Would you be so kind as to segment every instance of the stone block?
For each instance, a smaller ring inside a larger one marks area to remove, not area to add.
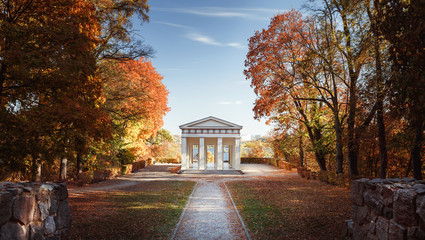
[[[369,232],[367,235],[367,238],[365,239],[370,240],[379,240],[377,236],[376,235]]]
[[[53,186],[53,190],[51,192],[51,197],[56,200],[61,201],[67,198],[68,196],[68,192],[66,187],[66,183],[62,183],[60,184],[54,184]]]
[[[348,238],[352,238],[353,234],[353,232],[354,222],[351,220],[346,220],[345,223],[344,236]]]
[[[36,200],[39,201],[48,201],[50,198],[50,191],[46,190],[43,190],[40,188],[36,196]]]
[[[352,182],[351,187],[351,202],[359,206],[363,205],[363,193],[365,189],[365,181],[369,180],[367,179],[360,179]]]
[[[7,222],[8,222],[12,215],[12,210],[13,196],[12,194],[8,192],[0,191],[0,226]]]
[[[393,217],[393,210],[390,208],[384,207],[383,212],[383,216],[388,219],[392,219]]]
[[[381,216],[384,206],[382,197],[376,192],[370,191],[365,191],[363,195],[365,205],[369,207],[374,213]]]
[[[398,224],[393,220],[390,221],[389,234],[389,240],[406,240],[407,238],[407,230],[405,227]]]
[[[378,219],[376,225],[376,234],[378,238],[378,239],[383,240],[388,240],[389,238],[389,220],[386,219],[382,217],[378,217]]]
[[[17,197],[13,203],[13,218],[25,225],[26,225],[32,222],[33,220],[36,205],[36,201],[34,196],[30,196],[22,195],[18,197]]]
[[[384,184],[386,185],[380,185],[378,188],[378,190],[379,192],[382,197],[384,206],[388,207],[392,207],[394,192],[394,190],[391,185]]]
[[[368,232],[367,230],[360,226],[355,223],[354,222],[353,231],[353,240],[362,240],[366,239]]]
[[[29,228],[30,240],[43,240],[43,226],[42,222],[35,222],[31,224],[30,224]]]
[[[1,227],[0,234],[0,240],[11,240],[28,239],[28,231],[26,227],[16,222],[9,222],[7,223]]]
[[[56,230],[56,225],[54,220],[53,217],[49,216],[46,216],[48,217],[44,220],[43,229],[45,234],[48,235],[49,235],[55,232]]]
[[[45,220],[49,215],[50,211],[50,200],[43,202],[39,202],[38,205],[40,213],[40,218],[41,220]]]
[[[56,213],[58,209],[58,204],[59,200],[53,199],[51,199],[50,202],[49,215],[53,215],[56,214]]]
[[[71,233],[70,229],[63,229],[61,230],[57,230],[56,234],[54,235],[60,236],[60,240],[68,240],[72,239],[69,237],[71,237]]]
[[[421,196],[417,197],[416,202],[416,212],[421,220],[425,223],[425,195],[423,196]]]
[[[72,219],[69,205],[68,200],[63,201],[59,202],[57,214],[57,216],[55,217],[57,229],[70,228]]]
[[[376,222],[375,221],[371,221],[369,224],[369,232],[375,234],[376,232]]]
[[[425,234],[424,230],[417,226],[413,226],[415,227],[409,227],[407,233],[407,238],[410,240],[421,240],[425,239]]]
[[[7,192],[8,191],[13,195],[19,195],[24,191],[20,188],[13,187],[9,188],[6,188]]]
[[[68,198],[68,189],[67,191],[66,183],[59,183],[61,184],[56,184],[54,188],[55,192],[55,199],[62,201]]]
[[[405,183],[413,182],[416,180],[413,178],[405,177],[400,180],[403,182],[407,182]]]
[[[41,214],[40,210],[38,206],[38,203],[36,207],[35,207],[33,220],[34,222],[41,221]]]
[[[354,222],[359,225],[362,225],[368,222],[369,220],[368,221],[369,210],[367,206],[358,206],[353,204],[352,207],[352,212],[351,214],[353,222]]]
[[[61,240],[60,237],[61,236],[48,236],[50,237],[46,237],[45,240]]]
[[[417,221],[415,215],[415,210],[416,194],[414,190],[404,189],[400,189],[395,193],[393,207],[393,212],[394,220],[398,223],[402,225],[411,226],[417,225]]]

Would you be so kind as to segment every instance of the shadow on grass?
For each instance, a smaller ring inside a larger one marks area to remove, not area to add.
[[[169,239],[179,219],[180,215],[195,184],[194,182],[176,181],[154,181],[152,182],[145,182],[126,188],[111,192],[101,192],[81,194],[70,194],[69,200],[71,208],[72,219],[72,239]]]

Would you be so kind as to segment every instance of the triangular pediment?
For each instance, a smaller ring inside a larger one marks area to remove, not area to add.
[[[241,126],[233,123],[214,117],[211,116],[209,117],[192,122],[185,124],[180,126],[180,129],[240,129],[243,127]]]

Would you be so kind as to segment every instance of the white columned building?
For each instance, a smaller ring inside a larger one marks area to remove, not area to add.
[[[181,170],[240,170],[240,132],[242,126],[211,116],[179,126],[182,131],[181,152],[182,161],[181,166]]]

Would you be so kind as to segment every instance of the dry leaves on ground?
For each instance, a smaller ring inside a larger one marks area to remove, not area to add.
[[[291,176],[281,177],[264,177],[257,180],[228,182],[228,186],[239,210],[254,240],[255,239],[342,239],[345,220],[350,219],[350,198],[348,189],[327,185],[318,181],[307,180],[291,174]]]

